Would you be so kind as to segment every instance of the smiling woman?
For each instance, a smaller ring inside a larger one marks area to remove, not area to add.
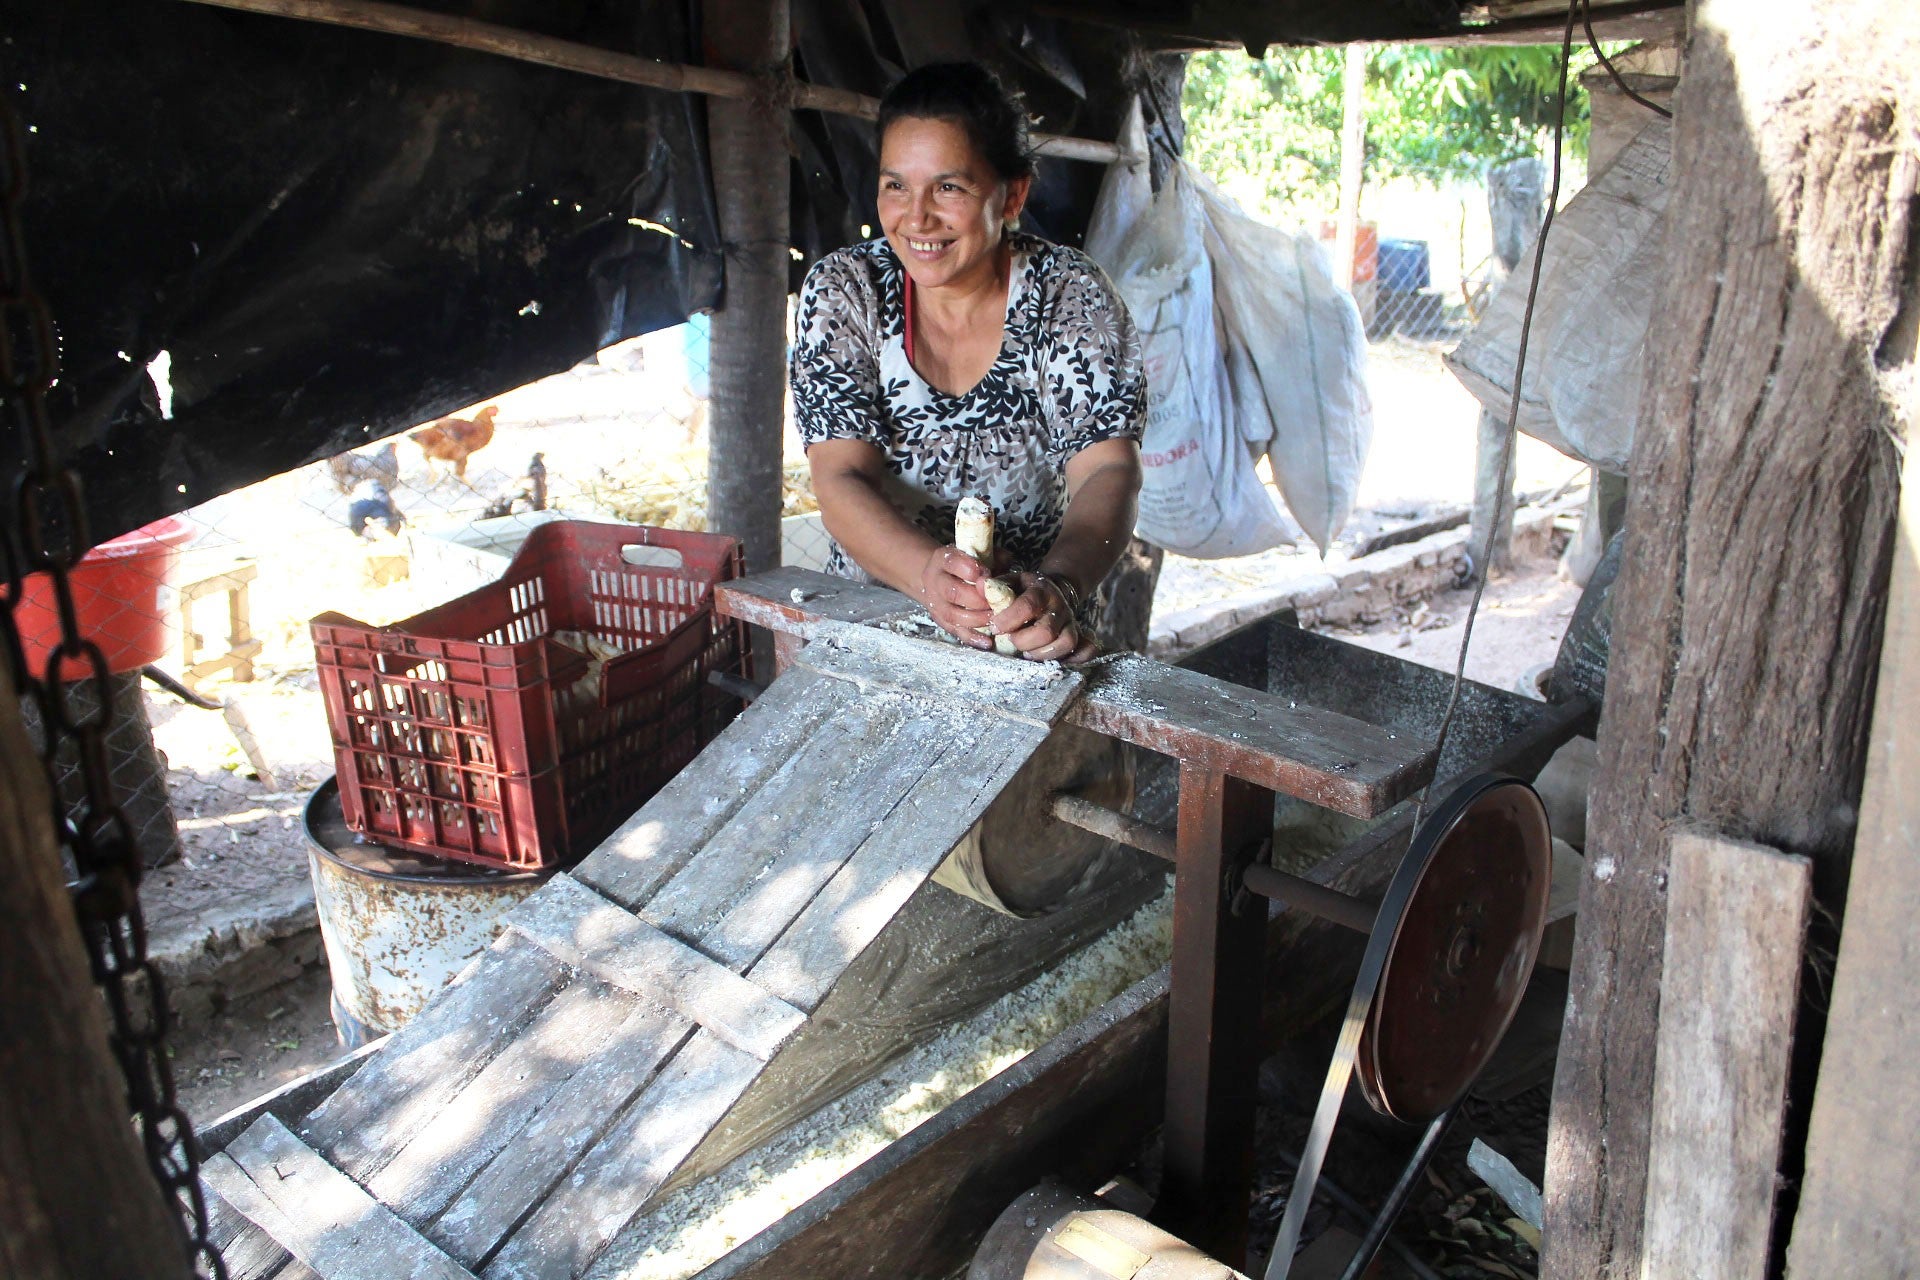
[[[1086,255],[1015,230],[1034,172],[1023,113],[990,73],[974,64],[940,64],[909,73],[883,100],[878,120],[880,237],[830,254],[811,271],[803,289],[791,370],[795,408],[824,522],[835,543],[828,571],[895,587],[921,601],[944,629],[978,647],[993,647],[980,628],[1006,636],[1025,658],[1084,660],[1095,652],[1092,596],[1131,535],[1139,477],[1138,442],[1145,411],[1145,386],[1135,329],[1111,283]],[[985,566],[953,545],[955,507],[965,496],[983,497],[993,508],[1004,562]],[[1016,598],[997,613],[988,607],[982,585],[990,574],[1010,574]]]

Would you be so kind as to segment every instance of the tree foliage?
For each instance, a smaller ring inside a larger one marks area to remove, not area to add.
[[[1470,47],[1383,46],[1369,50],[1365,91],[1366,181],[1410,177],[1435,184],[1480,179],[1488,168],[1513,157],[1547,151],[1558,106],[1559,47],[1542,45]],[[1344,69],[1344,50],[1324,47],[1285,47],[1258,61],[1230,52],[1196,54],[1189,61],[1184,99],[1188,157],[1217,180],[1239,175],[1263,188],[1269,212],[1329,210],[1337,204]],[[1587,95],[1576,82],[1579,72],[1591,63],[1591,54],[1577,48],[1569,82],[1568,154],[1584,156],[1589,122]]]

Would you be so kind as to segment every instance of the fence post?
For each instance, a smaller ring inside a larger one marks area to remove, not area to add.
[[[1365,44],[1348,44],[1345,48],[1339,206],[1337,213],[1335,279],[1343,288],[1352,288],[1355,262],[1359,199],[1363,180],[1365,119],[1364,114],[1364,89],[1368,52]]]

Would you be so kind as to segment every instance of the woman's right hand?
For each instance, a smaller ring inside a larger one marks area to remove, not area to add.
[[[934,548],[921,570],[919,595],[935,622],[962,642],[976,648],[992,649],[993,639],[979,630],[990,622],[993,615],[987,603],[981,586],[990,574],[977,560],[951,545]]]

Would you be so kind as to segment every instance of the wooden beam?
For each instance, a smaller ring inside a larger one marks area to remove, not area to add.
[[[1920,737],[1920,451],[1910,443],[1906,456],[1900,516],[1867,774],[1825,1044],[1812,1109],[1801,1200],[1787,1255],[1789,1275],[1920,1275],[1920,1238],[1910,1227],[1914,1204],[1920,1203],[1920,1154],[1906,1132],[1920,1111],[1920,983],[1920,942],[1913,926],[1920,912]],[[1908,333],[1904,357],[1911,365],[1913,336]]]
[[[1618,1280],[1643,1274],[1649,1145],[1668,880],[1667,831],[1692,822],[1811,859],[1816,897],[1833,909],[1843,900],[1858,810],[1898,483],[1890,373],[1879,366],[1908,288],[1920,142],[1909,124],[1920,107],[1920,15],[1907,0],[1816,0],[1770,8],[1763,22],[1740,0],[1700,0],[1675,109],[1673,187],[1634,444],[1624,562],[1613,592],[1615,618],[1568,1013],[1555,1080],[1546,1176],[1545,1280]]]
[[[1718,1280],[1763,1280],[1768,1274],[1790,1057],[1810,899],[1809,860],[1697,832],[1680,831],[1672,839],[1663,988],[1658,1031],[1646,1203],[1645,1276],[1714,1277]]]
[[[494,23],[373,0],[187,0],[191,3],[408,37],[644,87],[748,102],[766,96],[765,81],[753,74],[725,68],[675,64],[532,33]],[[879,100],[860,93],[788,80],[792,107],[876,119]],[[1038,154],[1103,163],[1144,159],[1110,142],[1037,133],[1033,138]]]
[[[1180,784],[1162,1191],[1157,1211],[1174,1232],[1234,1267],[1245,1264],[1253,1172],[1253,1129],[1259,1061],[1267,903],[1261,898],[1236,893],[1240,872],[1272,834],[1273,793],[1200,766],[1182,765]]]
[[[0,1275],[62,1280],[161,1273],[171,1263],[177,1275],[188,1270],[182,1243],[127,1118],[127,1090],[108,1045],[103,1002],[93,983],[53,835],[53,808],[39,763],[21,723],[18,699],[2,663],[0,667],[0,795],[0,972],[6,973],[7,995],[0,999],[0,1174]]]
[[[805,1022],[805,1015],[734,972],[609,901],[563,872],[511,913],[506,926],[573,968],[644,997],[666,1003],[743,1052],[765,1062]]]

